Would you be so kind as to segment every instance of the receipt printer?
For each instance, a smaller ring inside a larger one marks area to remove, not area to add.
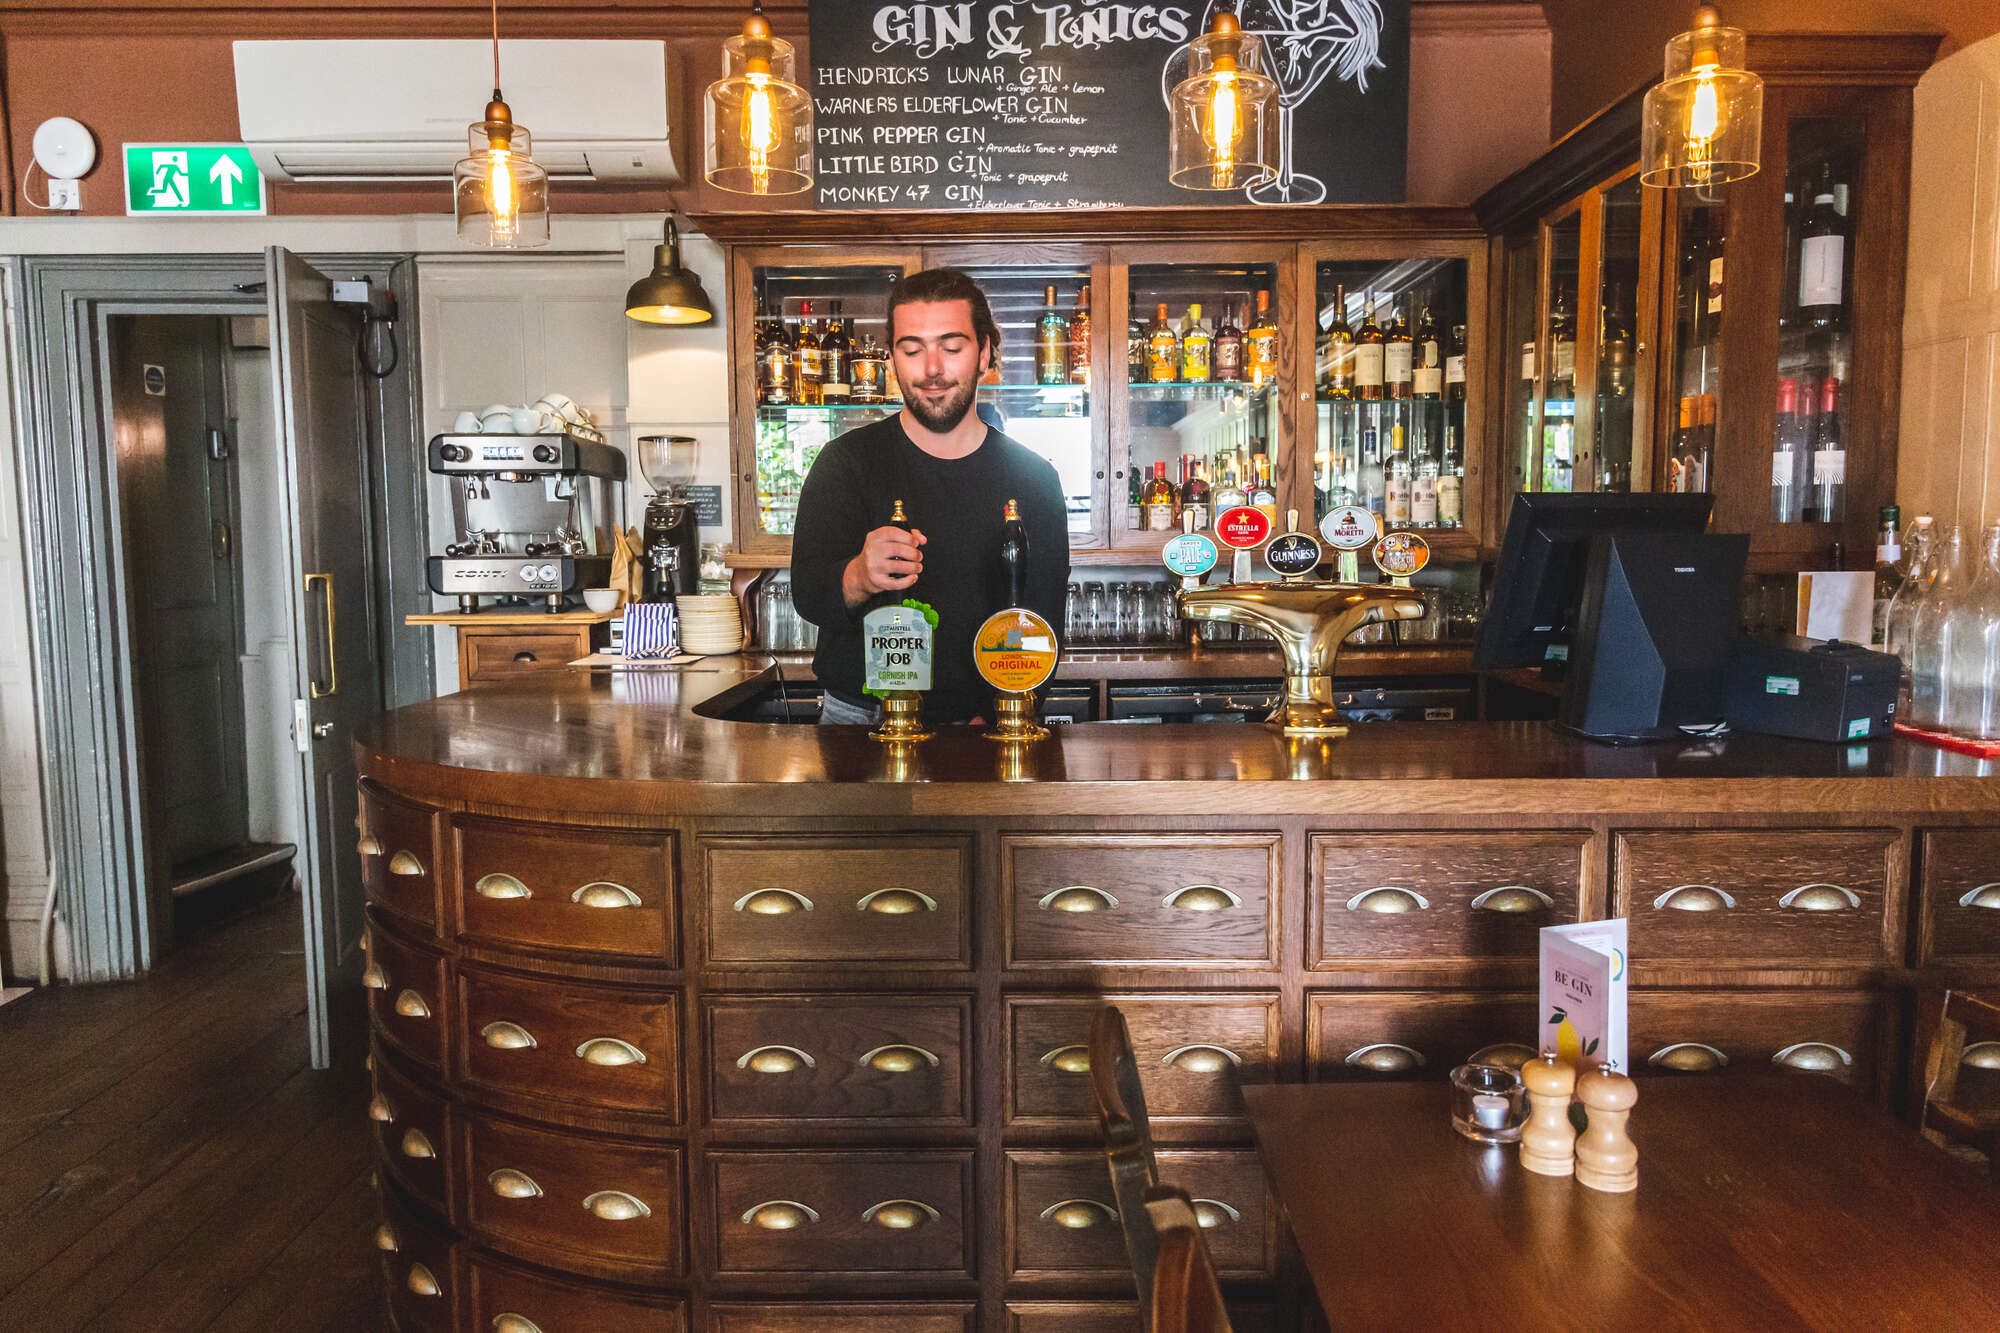
[[[1738,640],[1727,666],[1724,693],[1724,715],[1731,729],[1828,742],[1872,741],[1892,735],[1901,670],[1899,657],[1838,640],[1824,641],[1786,636]]]

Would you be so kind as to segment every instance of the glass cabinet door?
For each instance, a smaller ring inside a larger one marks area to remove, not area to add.
[[[1595,490],[1627,493],[1633,486],[1635,411],[1637,400],[1636,299],[1640,278],[1643,188],[1635,174],[1602,191],[1599,209],[1600,304],[1594,373],[1591,451],[1596,464]]]
[[[1722,334],[1727,286],[1727,206],[1724,194],[1691,189],[1675,192],[1677,250],[1671,312],[1673,352],[1668,381],[1676,410],[1658,428],[1664,444],[1662,489],[1684,493],[1712,491],[1722,382]]]
[[[1852,287],[1864,275],[1853,272],[1851,238],[1864,222],[1859,216],[1862,127],[1858,120],[1828,118],[1791,121],[1785,183],[1785,274],[1779,306],[1776,424],[1772,441],[1771,518],[1780,523],[1840,523],[1846,518],[1847,433]]]
[[[1504,259],[1505,304],[1502,331],[1501,362],[1505,384],[1504,415],[1510,491],[1537,489],[1539,449],[1544,414],[1538,369],[1541,308],[1541,246],[1538,234],[1508,244]]]
[[[1587,488],[1588,462],[1579,458],[1576,434],[1579,318],[1578,311],[1581,265],[1582,217],[1579,209],[1546,227],[1548,307],[1543,344],[1548,354],[1541,359],[1540,389],[1542,416],[1539,433],[1530,438],[1536,452],[1525,468],[1531,490],[1564,493]],[[1583,480],[1576,475],[1580,463],[1586,468]]]

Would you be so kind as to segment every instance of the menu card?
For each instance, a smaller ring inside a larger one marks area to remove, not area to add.
[[[1617,1072],[1627,1072],[1627,922],[1622,918],[1543,928],[1540,932],[1540,1049],[1582,1070],[1600,1063]]]

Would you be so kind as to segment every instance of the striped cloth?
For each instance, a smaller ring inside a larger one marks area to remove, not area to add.
[[[623,615],[623,655],[629,660],[669,658],[678,651],[676,608],[672,602],[658,603],[634,603],[626,605]]]

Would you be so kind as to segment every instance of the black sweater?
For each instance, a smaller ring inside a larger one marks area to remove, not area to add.
[[[856,429],[830,442],[816,458],[801,492],[793,541],[792,592],[797,612],[820,629],[813,667],[820,684],[852,698],[862,698],[864,671],[861,619],[870,609],[912,598],[929,603],[938,613],[932,688],[924,703],[927,721],[950,722],[990,713],[991,691],[976,674],[971,645],[978,624],[1008,604],[1008,583],[999,552],[1005,504],[1016,499],[1030,541],[1025,603],[1062,632],[1065,588],[1070,568],[1065,501],[1055,467],[1020,443],[990,428],[981,446],[961,460],[936,459],[912,443],[896,416]],[[911,588],[877,596],[852,609],[844,605],[842,571],[861,552],[867,532],[887,524],[898,498],[911,526],[925,537],[922,574]]]

